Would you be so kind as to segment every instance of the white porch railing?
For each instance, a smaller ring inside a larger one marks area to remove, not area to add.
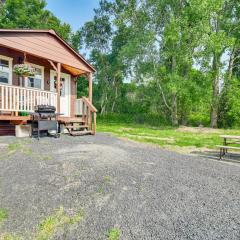
[[[75,101],[75,115],[81,115],[79,116],[84,115],[83,112],[83,99],[81,98],[77,99]]]
[[[51,105],[57,107],[57,94],[49,91],[45,91],[31,88],[20,87],[16,86],[0,84],[0,111],[5,111],[22,112],[20,111],[29,112],[33,112],[36,105],[40,105],[42,104],[47,105]]]

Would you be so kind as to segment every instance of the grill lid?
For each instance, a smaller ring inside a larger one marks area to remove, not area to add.
[[[55,113],[56,109],[56,108],[55,106],[47,105],[38,105],[36,106],[35,107],[35,112],[40,113]]]

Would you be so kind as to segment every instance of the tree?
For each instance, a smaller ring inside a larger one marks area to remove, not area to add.
[[[161,115],[163,119],[170,121],[172,125],[185,124],[209,124],[215,128],[222,115],[226,118],[233,115],[229,112],[239,112],[232,106],[236,100],[229,95],[233,90],[237,92],[239,77],[239,58],[240,54],[239,41],[239,0],[165,0],[161,1],[153,0],[116,0],[112,1],[102,0],[92,21],[86,23],[80,32],[82,44],[86,46],[89,52],[90,59],[98,71],[95,77],[95,102],[102,113],[112,112],[121,113],[126,113],[124,107],[128,106],[128,113],[155,114]],[[240,119],[234,115],[235,122]]]
[[[49,11],[45,9],[46,5],[46,2],[42,0],[6,0],[0,7],[0,28],[18,28],[41,29],[52,29],[56,31],[59,35],[70,43],[71,43],[71,28],[69,24],[63,23]]]

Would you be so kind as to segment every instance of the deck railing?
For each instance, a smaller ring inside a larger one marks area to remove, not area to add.
[[[85,125],[86,123],[95,135],[96,131],[96,124],[97,110],[89,100],[88,98],[84,97],[75,100],[75,115],[78,116],[82,116],[83,121],[84,119]]]
[[[43,104],[48,105],[57,106],[57,94],[49,91],[45,91],[31,88],[28,88],[16,86],[0,84],[0,111],[22,112],[33,112],[36,105],[40,105]]]

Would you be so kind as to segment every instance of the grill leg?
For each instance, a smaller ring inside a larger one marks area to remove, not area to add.
[[[223,152],[224,151],[221,147],[220,150],[220,155],[219,160],[222,160]]]
[[[38,141],[40,138],[40,134],[39,125],[39,121],[38,123]]]

